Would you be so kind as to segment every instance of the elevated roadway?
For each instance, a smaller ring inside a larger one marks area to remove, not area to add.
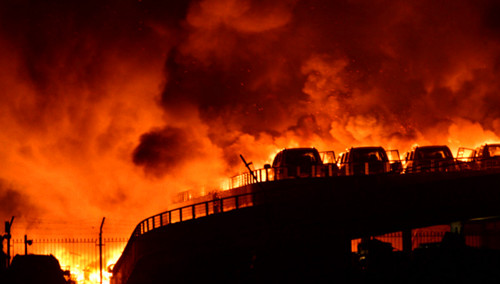
[[[138,225],[121,257],[114,267],[112,284],[155,283],[278,283],[346,282],[350,265],[351,239],[421,227],[500,215],[500,171],[465,171],[440,173],[421,173],[401,175],[387,174],[382,175],[292,179],[247,185],[227,192],[219,199],[206,201],[177,210],[162,213],[145,220]]]

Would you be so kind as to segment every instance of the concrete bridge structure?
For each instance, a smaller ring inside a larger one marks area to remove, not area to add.
[[[370,236],[399,231],[407,232],[414,228],[465,221],[476,218],[500,216],[500,170],[470,171],[455,172],[434,172],[407,174],[390,174],[312,178],[300,178],[250,184],[224,192],[216,199],[210,198],[147,218],[138,225],[131,237],[121,257],[113,268],[112,284],[156,283],[348,283],[352,281],[350,272],[352,268],[351,240]],[[403,234],[405,250],[411,249],[411,234]]]

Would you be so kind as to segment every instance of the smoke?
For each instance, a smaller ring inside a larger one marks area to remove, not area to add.
[[[451,132],[459,121],[466,121],[492,133],[498,133],[498,110],[490,102],[497,102],[499,86],[495,79],[498,74],[498,22],[490,12],[498,9],[498,5],[488,2],[435,3],[431,1],[414,4],[389,1],[383,3],[306,1],[286,1],[264,4],[260,1],[246,1],[236,4],[232,1],[207,0],[193,3],[187,13],[183,40],[168,56],[166,64],[167,80],[162,97],[162,105],[167,114],[177,118],[193,108],[209,130],[209,137],[216,146],[222,148],[227,162],[238,153],[231,145],[238,145],[243,134],[254,137],[254,142],[261,150],[264,143],[272,143],[277,148],[298,145],[340,150],[351,145],[379,144],[407,149],[414,143],[435,144],[449,144]],[[268,153],[252,156],[261,161],[268,158]]]
[[[21,190],[13,188],[13,187],[3,180],[0,179],[0,204],[3,204],[0,208],[0,216],[7,218],[7,216],[22,216],[26,214],[31,214],[37,211],[37,208],[32,203],[29,199]]]
[[[143,1],[30,1],[3,1],[0,5],[0,86],[3,92],[0,107],[0,158],[4,165],[0,171],[0,178],[39,208],[39,218],[100,220],[104,214],[110,222],[115,219],[129,231],[138,220],[165,209],[178,191],[215,188],[221,180],[244,169],[238,156],[242,154],[257,167],[269,162],[278,149],[285,147],[308,146],[339,152],[347,147],[359,145],[380,145],[405,151],[414,144],[448,144],[454,149],[460,146],[474,147],[486,141],[500,141],[500,84],[497,79],[500,72],[500,6],[494,1],[421,1],[414,3],[395,1],[261,1],[257,0]]]

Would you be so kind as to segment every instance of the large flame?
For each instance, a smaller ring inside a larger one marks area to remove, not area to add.
[[[269,163],[279,148],[299,146],[339,152],[350,146],[379,145],[405,153],[413,144],[448,144],[455,153],[459,146],[474,147],[487,141],[500,141],[500,84],[499,80],[500,44],[499,4],[495,1],[420,1],[413,3],[397,1],[291,1],[213,0],[187,1],[114,1],[104,4],[99,1],[52,1],[5,1],[0,4],[0,84],[2,92],[0,104],[0,201],[0,217],[6,220],[15,215],[14,234],[48,234],[47,223],[56,220],[62,225],[50,227],[59,234],[74,235],[81,232],[74,226],[67,229],[67,224],[98,223],[102,216],[108,217],[107,229],[116,234],[129,234],[140,219],[163,210],[178,191],[206,189],[245,169],[239,158],[240,153],[257,168]]]

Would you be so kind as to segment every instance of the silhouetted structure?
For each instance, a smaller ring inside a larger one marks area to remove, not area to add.
[[[392,253],[387,250],[375,250],[372,259],[371,274],[358,273],[357,266],[352,263],[351,240],[381,234],[481,217],[500,215],[500,171],[469,171],[465,172],[426,172],[403,175],[387,173],[376,175],[343,176],[316,178],[300,178],[253,184],[223,192],[219,198],[221,213],[215,213],[214,202],[211,198],[147,218],[138,225],[121,257],[114,267],[112,284],[181,283],[354,283],[366,281],[372,283],[384,279],[398,283],[406,283],[407,278],[420,275],[409,268],[421,262],[411,260],[405,253]]]
[[[6,283],[19,284],[65,284],[72,283],[72,281],[65,278],[69,278],[69,272],[61,270],[59,262],[53,255],[16,255],[13,259],[10,267],[7,273],[7,278]]]

